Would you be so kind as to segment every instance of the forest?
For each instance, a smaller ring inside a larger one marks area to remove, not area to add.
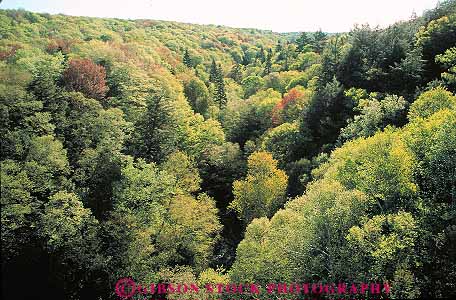
[[[392,288],[375,299],[456,298],[456,0],[446,0],[424,13],[385,28],[357,25],[343,33],[309,32],[276,33],[271,31],[162,21],[79,17],[0,9],[1,235],[2,299],[120,299],[114,290],[117,280],[128,277],[139,283],[255,283],[262,287],[270,283],[313,282],[385,282]],[[190,296],[168,294],[166,299],[185,299]],[[212,299],[210,295],[200,294],[198,300]],[[267,294],[254,299],[269,300]],[[237,298],[252,299],[251,295],[242,295]]]

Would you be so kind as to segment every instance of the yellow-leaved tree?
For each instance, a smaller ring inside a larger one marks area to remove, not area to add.
[[[249,224],[254,218],[265,217],[271,217],[280,207],[285,202],[287,183],[288,178],[284,171],[277,168],[278,163],[269,152],[255,152],[248,158],[248,170],[246,178],[242,180],[238,180],[233,183],[233,188],[234,200],[229,206],[236,211],[239,217],[245,224]]]

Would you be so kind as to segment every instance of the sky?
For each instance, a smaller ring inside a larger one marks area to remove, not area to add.
[[[410,19],[414,12],[419,16],[424,10],[433,8],[439,0],[274,0],[180,0],[129,0],[125,1],[103,0],[3,0],[0,5],[0,9],[13,9],[22,8],[30,11],[79,16],[108,17],[128,19],[147,19],[176,21],[190,23],[224,25],[233,27],[267,29],[277,32],[315,31],[320,29],[326,32],[343,32],[348,31],[356,24],[367,24],[384,27],[397,21]]]

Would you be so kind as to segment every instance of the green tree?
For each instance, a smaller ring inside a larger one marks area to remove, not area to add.
[[[421,94],[411,106],[408,115],[409,121],[419,117],[422,118],[426,118],[439,111],[446,108],[451,109],[455,109],[456,105],[456,97],[450,92],[443,88],[439,87],[438,88],[427,91]]]
[[[389,128],[383,132],[380,132],[373,136],[366,139],[357,139],[345,144],[343,147],[337,149],[332,153],[331,158],[327,164],[322,166],[322,170],[326,170],[326,176],[341,183],[348,188],[355,188],[378,200],[380,208],[393,210],[416,205],[410,199],[416,195],[417,187],[413,175],[416,162],[413,155],[409,149],[404,145],[398,132],[391,128]]]
[[[425,195],[430,201],[437,202],[453,203],[456,198],[455,163],[454,159],[455,155],[453,150],[456,142],[455,117],[454,109],[443,107],[427,119],[416,118],[407,127],[407,131],[404,139],[418,162],[417,175],[418,183],[421,188],[421,193]]]
[[[343,94],[343,88],[338,80],[334,77],[332,81],[319,88],[314,94],[309,104],[307,109],[303,111],[301,125],[301,132],[304,137],[311,135],[313,141],[312,145],[309,145],[309,152],[315,154],[319,151],[314,147],[321,147],[321,149],[326,151],[331,148],[333,144],[336,140],[339,134],[340,129],[345,125],[352,113],[353,102]]]
[[[164,151],[162,142],[163,138],[163,134],[172,121],[172,106],[168,97],[164,93],[152,91],[149,95],[147,101],[147,109],[143,118],[140,119],[137,124],[136,136],[137,142],[133,144],[133,153],[137,156],[146,158],[150,160],[158,161],[163,159]]]
[[[230,72],[229,77],[233,79],[235,82],[240,83],[241,83],[242,79],[242,72],[241,65],[237,63],[235,64],[234,64]]]
[[[366,196],[358,191],[347,190],[337,182],[331,181],[319,181],[309,187],[306,194],[287,203],[285,209],[279,211],[269,220],[265,218],[255,219],[247,228],[244,239],[239,245],[237,251],[237,258],[230,272],[230,277],[234,280],[253,282],[264,284],[270,283],[271,278],[277,282],[289,282],[298,277],[310,280],[316,277],[328,280],[336,280],[350,274],[345,262],[353,254],[346,250],[346,241],[340,233],[346,231],[359,221],[370,202]],[[268,268],[272,261],[274,268]]]
[[[63,147],[62,143],[53,136],[48,135],[33,138],[31,142],[25,162],[24,167],[30,179],[34,184],[34,193],[46,197],[56,192],[61,188],[66,186],[70,187],[67,177],[70,172],[67,156],[67,152]]]
[[[272,129],[266,132],[263,137],[262,145],[262,149],[272,154],[274,158],[279,161],[282,167],[287,163],[296,160],[300,155],[299,151],[301,146],[301,137],[299,133],[299,126],[296,122],[294,123],[284,123],[279,126]]]
[[[183,56],[183,62],[186,66],[190,68],[193,67],[192,60],[188,51],[188,49],[186,49]]]
[[[34,241],[34,233],[29,229],[36,227],[38,222],[37,209],[42,202],[37,200],[33,193],[35,187],[34,183],[23,168],[20,163],[10,160],[3,160],[1,163],[1,190],[2,194],[1,201],[1,220],[2,224],[1,229],[2,248],[3,252],[2,262],[6,263],[15,257],[21,254],[22,249]]]
[[[252,75],[247,77],[243,79],[241,83],[243,87],[244,91],[244,98],[248,98],[257,92],[262,88],[263,84],[263,80],[261,77]]]
[[[256,55],[256,59],[257,59],[262,63],[266,62],[265,61],[265,57],[266,57],[264,52],[264,47],[262,46],[260,46],[260,48],[257,53]]]
[[[43,213],[40,220],[39,229],[39,234],[43,241],[44,247],[50,256],[50,266],[52,279],[58,282],[65,286],[65,293],[67,298],[77,298],[81,290],[90,290],[92,284],[87,278],[97,278],[99,273],[104,271],[106,260],[101,254],[99,234],[99,223],[92,215],[89,209],[84,208],[82,203],[75,194],[61,191],[50,197],[49,202],[45,205]]]
[[[371,136],[378,131],[383,129],[390,125],[400,126],[404,124],[406,119],[406,113],[405,113],[408,103],[404,98],[393,95],[389,95],[380,101],[374,98],[361,100],[355,109],[361,113],[355,116],[353,120],[349,120],[347,126],[341,129],[339,139],[341,142],[360,137],[366,137]]]
[[[391,292],[395,297],[414,298],[418,297],[420,293],[419,289],[416,285],[413,272],[417,263],[417,259],[414,245],[418,242],[419,231],[417,222],[413,216],[407,212],[399,212],[396,214],[382,215],[378,215],[367,221],[361,227],[355,226],[350,229],[347,238],[350,247],[355,255],[353,257],[355,265],[368,267],[367,270],[358,270],[359,274],[375,274],[373,280],[381,280],[381,278],[391,278],[391,285],[399,287]],[[361,265],[360,261],[364,261]]]
[[[256,152],[251,155],[248,160],[248,169],[246,179],[233,182],[233,193],[235,197],[230,207],[236,211],[239,217],[245,224],[249,224],[253,219],[266,216],[269,217],[283,205],[286,195],[287,177],[284,171],[277,168],[277,161],[272,158],[272,155],[266,152]]]
[[[298,51],[301,52],[305,52],[305,50],[310,43],[311,45],[312,40],[308,33],[306,32],[302,32],[296,40],[297,48]]]
[[[202,193],[196,198],[189,193],[198,189],[199,177],[195,169],[181,168],[175,165],[189,164],[188,158],[181,153],[175,153],[160,169],[153,163],[147,164],[143,161],[134,162],[131,158],[127,159],[126,164],[122,170],[122,179],[116,184],[114,197],[115,201],[114,210],[108,223],[110,232],[109,236],[115,240],[110,245],[112,253],[116,255],[116,263],[127,269],[116,268],[119,276],[122,274],[144,279],[153,279],[157,271],[167,266],[191,264],[201,270],[206,267],[215,239],[220,228],[215,205],[212,199]],[[133,227],[129,230],[123,230],[126,223]],[[195,215],[199,216],[196,220]]]
[[[322,53],[322,52],[324,48],[327,37],[327,34],[321,31],[321,29],[313,33],[312,37],[313,43],[313,47],[317,53]]]
[[[272,64],[272,50],[269,48],[267,52],[266,60],[265,61],[265,65],[263,73],[263,76],[267,75],[271,72]]]
[[[454,14],[450,14],[431,21],[425,26],[420,27],[420,28],[416,35],[416,46],[422,48],[423,58],[426,62],[425,69],[425,74],[426,82],[438,77],[444,70],[444,69],[435,62],[436,55],[444,54],[446,50],[455,46],[456,34],[456,17]]]
[[[212,58],[212,60],[209,75],[209,81],[213,83],[215,83],[218,79],[219,74],[218,71],[219,71],[216,63],[214,58]]]
[[[203,115],[207,114],[209,103],[209,92],[206,86],[203,81],[195,77],[195,78],[190,79],[190,81],[184,83],[184,91],[185,95],[191,106],[194,111]]]
[[[217,103],[220,109],[226,106],[227,100],[227,98],[225,90],[225,84],[223,76],[223,72],[220,65],[217,69],[215,81],[214,102]]]
[[[452,47],[452,48],[446,50],[445,53],[436,56],[436,62],[437,62],[443,65],[447,70],[447,71],[441,74],[441,78],[445,81],[446,85],[454,92],[456,89],[456,47]]]
[[[261,91],[246,100],[231,101],[221,115],[221,122],[229,140],[238,143],[243,147],[247,140],[259,138],[265,131],[273,126],[272,117],[274,108],[281,100],[280,93],[271,89],[264,90],[266,91]]]

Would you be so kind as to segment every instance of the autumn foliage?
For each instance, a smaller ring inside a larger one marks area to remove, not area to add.
[[[106,72],[104,67],[96,64],[90,60],[86,59],[72,59],[64,73],[64,82],[65,86],[68,90],[81,92],[90,98],[100,99],[103,98],[108,90],[106,83]]]
[[[285,94],[281,101],[275,106],[272,112],[272,120],[274,125],[279,125],[284,122],[283,117],[283,111],[287,109],[290,105],[294,104],[296,101],[304,96],[304,93],[299,90],[295,88],[293,88],[286,94]]]
[[[188,283],[202,287],[193,297],[210,300],[235,294],[246,300],[242,288],[244,282],[271,290],[250,295],[259,300],[304,293],[323,299],[331,298],[337,285],[339,298],[456,299],[456,0],[444,0],[436,9],[384,28],[359,25],[349,32],[279,33],[263,30],[187,24],[177,22],[65,16],[0,8],[0,191],[2,299],[36,298],[36,291],[50,299],[87,299],[144,298],[149,292],[138,284],[164,283],[167,300],[189,299],[192,295],[171,294],[168,283]],[[138,282],[124,292],[125,282],[119,277]],[[314,282],[317,291],[306,291],[305,282]],[[383,282],[392,287],[390,293],[380,287]],[[214,295],[205,285],[219,290]],[[219,1],[227,9],[230,1]],[[235,7],[241,13],[247,7]]]
[[[71,51],[71,47],[73,43],[73,41],[71,41],[63,39],[51,39],[46,48],[47,51],[52,54],[53,53],[60,51],[63,53],[67,54],[68,53]]]
[[[14,44],[10,46],[9,45],[8,49],[4,50],[0,50],[0,60],[6,60],[11,57],[14,56],[17,50],[23,48],[19,45]]]

